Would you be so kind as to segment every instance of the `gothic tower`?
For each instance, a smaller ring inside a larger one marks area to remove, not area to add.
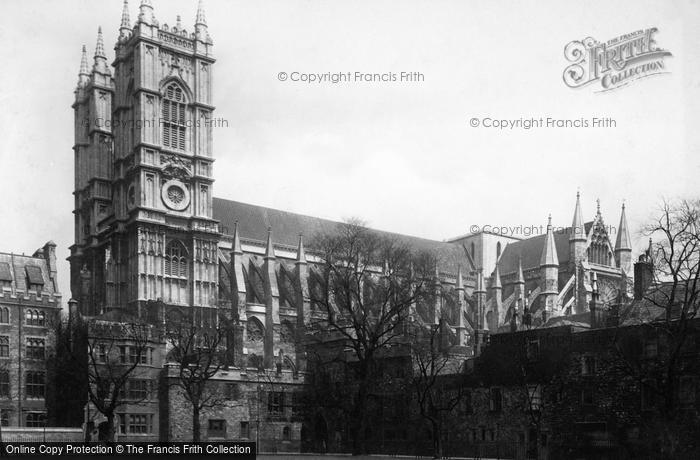
[[[156,319],[162,317],[162,311],[154,311],[154,305],[195,307],[195,316],[203,321],[213,319],[218,296],[218,224],[212,217],[213,162],[210,121],[213,113],[211,72],[214,60],[204,12],[200,6],[197,12],[194,31],[188,33],[178,18],[175,26],[158,25],[150,0],[142,0],[135,25],[131,26],[128,5],[125,0],[113,64],[114,78],[110,77],[100,33],[92,76],[85,78],[82,67],[76,99],[76,240],[70,260],[74,277],[90,278],[91,283],[72,283],[73,296],[80,299],[83,314],[98,314],[108,309],[119,308]],[[96,125],[97,116],[110,121],[111,131]],[[91,214],[85,218],[87,197],[96,201]],[[87,132],[79,130],[81,120],[86,117],[91,122]],[[104,190],[87,193],[92,183],[103,186]],[[95,157],[104,144],[106,153]]]
[[[112,193],[112,157],[113,135],[110,124],[114,91],[114,85],[105,54],[101,28],[98,33],[92,69],[88,69],[87,51],[83,45],[78,81],[73,106],[75,118],[74,173],[74,242],[69,259],[71,266],[71,289],[73,297],[83,306],[85,314],[97,314],[104,308],[104,282],[97,282],[98,278],[103,280],[104,262],[104,252],[99,234],[101,230],[99,223],[106,216],[111,205]]]

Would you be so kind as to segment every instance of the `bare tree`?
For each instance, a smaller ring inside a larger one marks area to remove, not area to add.
[[[323,336],[333,335],[343,342],[350,356],[349,362],[356,384],[356,392],[350,415],[350,433],[353,455],[365,452],[365,431],[369,394],[382,349],[405,333],[405,326],[412,306],[426,291],[424,282],[434,268],[434,261],[426,255],[417,255],[404,243],[369,230],[360,221],[351,221],[338,226],[336,233],[317,236],[313,248],[320,258],[320,275],[316,277],[318,284],[317,289],[310,289],[310,302],[323,312],[323,319],[317,320],[311,325],[324,332]]]
[[[444,458],[447,439],[451,418],[462,401],[464,396],[463,385],[455,381],[455,375],[459,373],[463,364],[463,360],[451,356],[441,345],[442,339],[441,335],[443,323],[436,327],[426,326],[416,326],[412,348],[412,355],[413,373],[410,380],[415,396],[420,416],[424,420],[428,422],[431,432],[431,438],[433,442],[433,458]]]
[[[226,338],[226,329],[224,320],[212,325],[204,325],[195,319],[191,313],[173,312],[166,321],[166,340],[172,347],[168,359],[176,363],[177,376],[173,384],[181,390],[186,401],[192,406],[192,442],[198,442],[201,438],[200,415],[202,411],[225,403],[225,397],[210,386],[210,381],[219,371],[225,363],[225,352],[223,348]]]
[[[686,353],[690,335],[697,334],[697,321],[700,304],[700,200],[662,201],[655,219],[643,228],[643,232],[650,237],[650,245],[645,256],[650,272],[639,274],[647,278],[651,285],[642,291],[636,312],[645,330],[645,344],[632,343],[632,338],[621,334],[616,344],[628,371],[638,380],[643,392],[655,395],[660,417],[656,418],[658,425],[655,431],[659,432],[661,455],[667,458],[675,458],[679,444],[679,435],[690,426],[680,410],[679,392],[681,388],[680,379],[684,376],[699,376],[697,358],[688,360]],[[636,283],[645,284],[643,278]],[[647,342],[651,342],[650,347],[646,349]]]
[[[148,342],[153,338],[151,326],[136,321],[126,322],[105,321],[93,319],[86,323],[86,331],[88,394],[89,400],[106,419],[106,424],[100,429],[100,436],[109,442],[115,440],[115,426],[114,419],[118,409],[125,405],[138,403],[149,397],[150,389],[145,392],[138,392],[135,397],[128,391],[134,378],[145,376],[140,365],[147,363]],[[79,349],[73,349],[74,358],[78,360],[84,359]]]

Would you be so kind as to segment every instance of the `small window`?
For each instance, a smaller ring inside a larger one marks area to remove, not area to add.
[[[9,371],[5,370],[0,372],[0,398],[10,398],[10,378]]]
[[[128,430],[130,434],[148,434],[152,433],[152,414],[130,414],[128,418],[129,425]]]
[[[146,379],[133,379],[128,382],[128,399],[135,401],[141,401],[149,399],[150,394],[151,390],[151,381]]]
[[[582,404],[585,405],[593,405],[594,403],[594,399],[593,390],[589,388],[584,388],[582,391]]]
[[[208,422],[208,438],[226,438],[226,421],[222,419],[210,419]]]
[[[596,360],[594,356],[587,355],[582,358],[582,375],[590,376],[595,375],[596,371]]]
[[[282,392],[273,391],[268,393],[268,411],[270,415],[278,416],[283,414],[284,406],[284,393]]]
[[[228,383],[226,386],[226,399],[231,400],[236,400],[240,399],[240,388],[238,384],[234,383]]]
[[[45,392],[45,374],[42,372],[27,372],[25,378],[26,376],[26,398],[35,398],[39,399],[44,398]]]
[[[289,426],[285,426],[282,431],[282,437],[283,441],[291,441],[291,430]]]
[[[542,387],[539,385],[527,385],[528,396],[529,406],[532,411],[538,411],[541,409],[542,401]]]
[[[45,427],[45,417],[46,419],[45,413],[41,412],[30,412],[26,414],[26,427]]]
[[[532,339],[527,341],[527,346],[526,353],[528,361],[535,361],[539,359],[540,351],[540,344],[539,339]]]
[[[0,310],[0,323],[5,324],[9,324],[9,308],[5,307],[1,307]]]
[[[98,358],[99,362],[104,363],[108,362],[107,361],[107,357],[106,346],[102,344],[98,346]]]
[[[500,412],[502,407],[501,392],[500,388],[491,388],[490,391],[489,408],[491,412]]]
[[[28,359],[43,360],[45,356],[45,343],[44,339],[36,338],[27,338],[26,345],[26,358]]]
[[[250,437],[250,429],[249,422],[247,421],[241,421],[240,424],[240,438],[245,439],[249,439]]]
[[[119,346],[120,363],[125,364],[127,361],[127,351],[128,347],[124,346]]]
[[[4,409],[0,410],[0,426],[5,427],[9,426],[10,415],[10,411],[7,409]]]
[[[9,336],[0,336],[0,358],[5,358],[9,357]]]

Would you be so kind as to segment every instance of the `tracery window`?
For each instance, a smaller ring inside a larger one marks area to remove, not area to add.
[[[186,102],[185,95],[181,87],[175,83],[172,83],[165,88],[162,104],[163,145],[172,149],[185,150],[186,118]]]
[[[187,252],[182,242],[178,240],[174,240],[169,242],[166,248],[164,276],[187,278],[188,271],[187,268],[188,263],[187,258]]]

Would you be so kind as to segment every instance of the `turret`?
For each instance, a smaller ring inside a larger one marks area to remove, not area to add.
[[[553,231],[551,214],[548,219],[547,231],[540,260],[540,280],[541,296],[544,301],[544,307],[543,311],[552,311],[555,306],[555,302],[558,295],[558,269],[559,265]]]
[[[142,0],[139,9],[138,23],[142,23],[148,25],[153,25],[155,22],[155,18],[152,5],[150,0]]]
[[[308,303],[309,296],[308,293],[308,265],[305,253],[304,243],[302,234],[300,233],[295,264],[297,288],[296,291],[297,299],[297,326],[302,327],[310,321],[310,311]]]
[[[625,209],[625,205],[623,202],[622,207],[621,214],[614,251],[616,265],[628,275],[631,275],[632,267],[632,253],[631,240],[629,232]]]

